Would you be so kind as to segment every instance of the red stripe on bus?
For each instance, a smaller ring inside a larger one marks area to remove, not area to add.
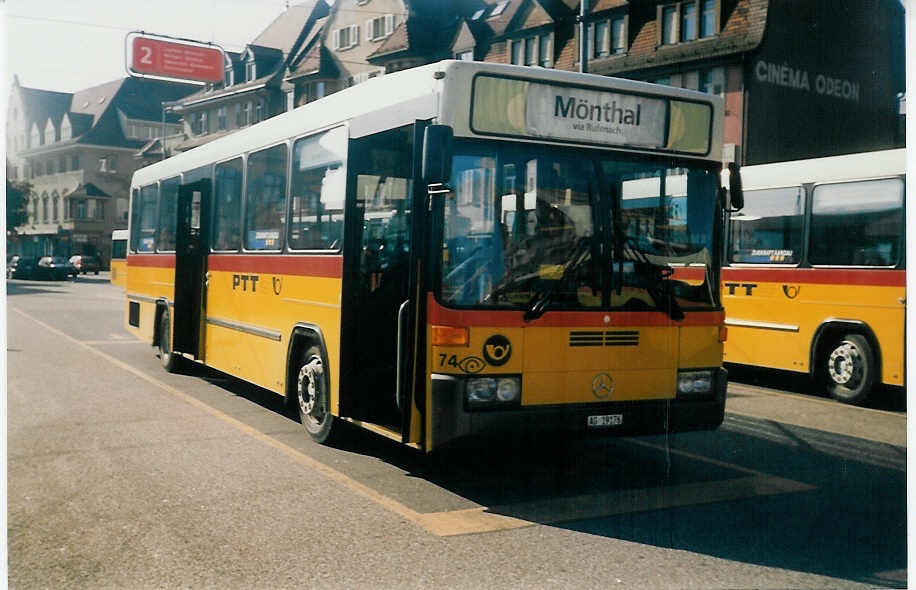
[[[175,268],[175,254],[130,254],[127,259],[128,266],[142,267]]]
[[[722,275],[724,281],[750,281],[792,283],[825,284],[869,286],[885,286],[904,287],[906,283],[905,271],[901,270],[875,269],[853,269],[845,268],[841,269],[809,268],[732,268],[723,268]]]
[[[584,311],[549,311],[539,318],[529,322],[523,320],[524,311],[457,310],[444,307],[437,302],[432,294],[428,294],[428,320],[430,324],[461,327],[466,326],[495,327],[602,327],[629,326],[714,326],[723,325],[725,318],[724,311],[685,312],[686,317],[682,321],[676,322],[663,312],[651,311],[644,312]],[[611,319],[608,323],[603,322],[606,315]]]
[[[283,275],[312,276],[330,278],[342,278],[343,256],[288,255],[211,254],[208,258],[208,270],[219,271],[232,271],[252,273],[269,273]]]

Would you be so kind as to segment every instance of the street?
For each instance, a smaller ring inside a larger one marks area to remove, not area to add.
[[[906,586],[906,412],[902,392],[887,392],[888,398],[868,408],[845,406],[807,391],[808,381],[744,371],[730,384],[725,424],[717,431],[629,439],[482,441],[480,446],[427,457],[366,432],[353,431],[337,449],[314,444],[278,396],[200,366],[175,375],[164,372],[150,344],[136,341],[123,328],[124,294],[101,274],[64,282],[8,281],[8,491],[9,587],[14,588],[538,588],[865,588]]]

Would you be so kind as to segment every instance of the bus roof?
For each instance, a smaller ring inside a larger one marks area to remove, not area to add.
[[[793,186],[808,183],[835,182],[900,175],[906,173],[906,148],[890,150],[877,151],[802,160],[798,160],[741,167],[741,174],[744,191],[772,187]]]
[[[692,156],[708,160],[720,160],[724,102],[720,97],[688,90],[611,77],[549,69],[480,62],[446,60],[378,77],[294,109],[139,170],[134,175],[133,186],[141,186],[207,165],[233,158],[243,153],[275,145],[284,141],[343,124],[348,124],[350,137],[355,138],[421,120],[433,120],[438,123],[452,125],[457,137],[474,136],[469,118],[474,76],[481,74],[568,86],[606,92],[621,92],[651,98],[679,99],[711,105],[712,113],[708,154]],[[598,146],[645,153],[658,150],[610,146]],[[513,138],[522,141],[552,142],[534,138]]]

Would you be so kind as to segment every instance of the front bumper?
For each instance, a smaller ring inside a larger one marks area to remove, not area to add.
[[[656,434],[715,429],[723,422],[727,382],[727,371],[722,368],[716,370],[714,390],[711,395],[701,399],[679,398],[632,402],[610,402],[587,404],[544,406],[525,406],[515,409],[497,409],[486,411],[468,411],[463,404],[463,380],[447,375],[433,375],[431,392],[431,450],[471,437],[493,435],[551,432],[574,436],[618,436]],[[623,418],[622,425],[590,429],[586,424],[590,415],[620,414]]]

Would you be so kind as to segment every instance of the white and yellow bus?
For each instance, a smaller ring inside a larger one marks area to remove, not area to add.
[[[128,230],[113,230],[112,235],[110,263],[110,282],[115,285],[122,287],[126,287],[127,255]]]
[[[876,385],[904,386],[905,260],[905,225],[904,206],[906,159],[905,149],[900,149],[746,167],[741,170],[745,199],[744,208],[731,214],[722,290],[730,330],[724,358],[728,362],[808,373],[835,399],[852,404],[864,404]]]
[[[128,329],[155,345],[167,370],[187,357],[281,395],[297,406],[308,434],[323,443],[346,421],[425,451],[477,434],[546,430],[552,433],[639,434],[717,428],[724,416],[726,374],[721,365],[725,328],[719,295],[724,191],[720,187],[723,100],[715,96],[613,78],[499,64],[447,61],[380,77],[137,171],[133,176],[126,312]]]

